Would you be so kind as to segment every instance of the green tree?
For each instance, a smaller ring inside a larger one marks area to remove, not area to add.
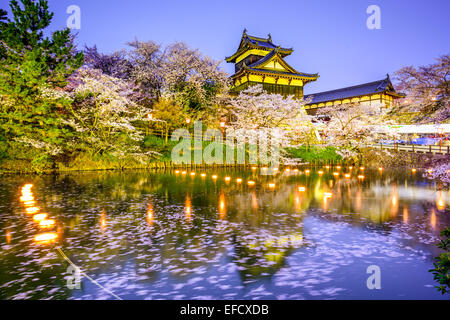
[[[64,113],[64,105],[69,102],[62,95],[55,98],[54,92],[49,100],[49,92],[55,88],[63,88],[66,84],[66,79],[83,64],[83,54],[76,52],[73,42],[73,38],[69,29],[60,30],[55,32],[49,37],[44,36],[44,30],[50,25],[53,15],[48,8],[47,0],[21,0],[21,5],[15,0],[11,0],[10,5],[13,19],[7,19],[4,9],[0,14],[0,140],[6,141],[9,157],[31,158],[37,166],[41,163],[52,163],[57,155],[62,154],[65,136],[70,135],[70,130],[60,121]]]
[[[450,254],[449,250],[450,244],[450,228],[446,228],[441,232],[441,236],[444,238],[436,245],[441,249],[446,251],[436,258],[435,257],[434,269],[428,270],[434,274],[434,280],[438,282],[440,285],[435,287],[443,294],[450,293],[450,272],[449,274],[450,266]]]

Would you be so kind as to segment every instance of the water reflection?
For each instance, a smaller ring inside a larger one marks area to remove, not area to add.
[[[0,205],[11,209],[9,214],[0,217],[0,225],[5,235],[1,238],[0,271],[6,276],[0,280],[0,298],[110,298],[87,284],[81,291],[70,291],[64,285],[64,275],[67,265],[54,251],[53,244],[57,244],[85,271],[127,299],[196,298],[248,299],[271,298],[338,298],[355,291],[360,284],[352,282],[352,274],[360,272],[375,256],[390,263],[398,272],[398,279],[408,281],[402,266],[410,267],[417,281],[415,288],[418,297],[434,296],[432,279],[426,271],[431,267],[439,231],[448,224],[448,191],[435,192],[433,185],[419,174],[411,175],[409,171],[392,173],[388,169],[372,171],[360,168],[364,179],[357,176],[354,170],[330,167],[278,170],[274,176],[260,175],[256,169],[227,172],[218,171],[193,175],[191,171],[156,173],[140,172],[63,175],[55,177],[35,177],[32,185],[16,177],[0,181]],[[414,290],[403,290],[397,294],[408,297]]]

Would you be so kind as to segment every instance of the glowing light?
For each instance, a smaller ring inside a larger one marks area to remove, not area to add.
[[[31,207],[35,206],[36,202],[34,201],[28,201],[23,203],[25,207]]]
[[[226,213],[225,196],[223,193],[221,193],[219,199],[219,215],[221,220],[225,218]]]
[[[257,167],[253,167],[251,168],[253,171],[257,170]]]
[[[24,195],[20,197],[20,201],[23,202],[32,202],[34,199],[35,198],[31,195]]]
[[[267,171],[269,169],[267,167],[263,167],[262,169],[263,171]]]
[[[347,169],[352,170],[353,170],[353,166],[351,166]]]
[[[191,176],[195,176],[197,174],[195,172],[191,172],[190,174]]]
[[[279,171],[279,168],[273,168],[273,171]]]
[[[185,208],[185,217],[187,221],[190,221],[191,219],[192,208],[191,207],[191,200],[189,196],[186,197]]]
[[[257,197],[255,193],[252,193],[252,208],[255,210],[259,209],[258,208],[258,201]]]
[[[341,166],[339,166],[335,167],[339,170],[341,169]]]
[[[153,224],[154,216],[152,204],[149,204],[147,210],[147,221],[149,225],[152,225]]]
[[[306,191],[306,187],[300,187],[298,188],[299,192],[305,192]]]
[[[434,170],[431,169],[427,170],[428,175],[429,174],[432,174],[434,172],[432,171]]]
[[[412,171],[412,173],[416,173],[417,169],[414,168],[410,171]]]
[[[41,233],[43,234],[39,234],[34,237],[34,241],[40,244],[43,244],[50,243],[56,240],[58,237],[57,233]]]
[[[176,170],[175,173],[178,174],[181,172],[178,170]]]
[[[305,170],[305,174],[310,174],[310,170]]]
[[[298,169],[294,169],[294,172],[297,173],[300,171]]]
[[[36,222],[40,222],[44,220],[48,217],[48,214],[44,213],[40,214],[38,214],[34,215],[33,220]]]
[[[440,192],[437,199],[436,204],[438,210],[441,211],[445,210],[446,206],[444,196],[443,198],[442,192]]]
[[[365,170],[365,167],[360,167],[360,170],[363,171]]]
[[[241,178],[237,178],[236,182],[239,184],[242,183],[242,179]]]
[[[105,230],[107,225],[106,214],[104,211],[102,211],[100,217],[100,222],[99,220],[101,230],[103,231]]]
[[[334,176],[338,176],[341,175],[337,172],[334,172],[333,174]]]
[[[34,214],[38,212],[39,212],[40,209],[37,207],[30,207],[25,209],[27,214]]]
[[[330,166],[326,166],[326,169],[330,169]]]
[[[212,179],[216,180],[218,177],[217,175],[212,175]]]
[[[276,186],[276,184],[274,183],[270,183],[269,186],[269,188],[274,189]]]
[[[55,224],[55,220],[51,219],[48,219],[40,221],[39,226],[39,227],[44,228],[52,228]]]
[[[292,171],[288,168],[284,171],[288,172]]]
[[[384,170],[382,167],[379,167],[378,169],[380,172]]]
[[[397,197],[394,195],[392,198],[392,205],[395,206],[397,205]]]
[[[227,182],[231,181],[231,177],[225,177],[225,181]]]
[[[11,242],[12,236],[10,231],[8,230],[6,230],[6,240],[7,244],[10,244]]]
[[[186,171],[182,171],[182,175],[186,175],[188,173]]]
[[[323,175],[324,173],[324,172],[320,170],[321,171],[318,171],[319,176],[320,175]]]
[[[349,174],[345,174],[345,178],[350,179],[351,177],[351,175]]]
[[[437,227],[436,226],[437,219],[436,218],[436,214],[434,210],[433,209],[430,217],[430,223],[433,228]]]
[[[358,179],[363,180],[365,179],[365,176],[363,175],[358,175]]]
[[[408,221],[408,216],[409,218],[408,211],[407,207],[406,206],[403,211],[403,220],[406,224]]]
[[[327,199],[332,198],[333,194],[331,193],[326,192],[325,194],[324,192],[324,199]]]
[[[202,172],[201,177],[205,178],[203,177],[206,177],[206,175],[207,174],[203,173]]]
[[[250,186],[254,186],[255,185],[255,181],[248,181],[248,185]]]

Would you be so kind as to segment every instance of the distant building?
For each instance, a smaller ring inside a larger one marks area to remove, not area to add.
[[[381,80],[349,87],[323,92],[307,95],[305,95],[304,99],[311,99],[305,110],[310,114],[314,114],[319,108],[350,103],[356,103],[365,104],[381,108],[389,108],[395,104],[396,99],[404,98],[404,94],[397,93],[390,80],[389,74],[385,79]]]
[[[276,93],[284,95],[293,95],[299,99],[311,99],[305,110],[310,114],[315,114],[319,108],[349,103],[357,103],[368,104],[382,108],[388,108],[394,105],[396,99],[405,97],[402,93],[397,93],[388,75],[385,79],[345,88],[312,94],[304,96],[304,86],[308,83],[319,79],[319,74],[310,74],[297,71],[283,59],[293,53],[293,48],[283,48],[273,44],[270,33],[267,38],[262,38],[248,35],[246,30],[244,30],[238,49],[232,56],[226,58],[227,63],[235,63],[235,74],[231,76],[233,84],[230,92],[236,94],[252,85],[263,84],[263,89],[270,93]]]

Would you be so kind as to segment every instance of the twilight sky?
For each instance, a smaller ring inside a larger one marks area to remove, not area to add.
[[[222,60],[236,51],[243,29],[247,27],[249,35],[264,36],[271,32],[274,43],[285,47],[293,47],[296,51],[285,60],[300,72],[320,73],[319,81],[305,86],[305,93],[324,91],[381,79],[406,65],[420,65],[432,63],[437,56],[450,53],[450,0],[346,0],[236,1],[232,0],[226,1],[167,0],[161,1],[143,0],[49,0],[50,9],[55,13],[52,29],[65,27],[68,16],[66,10],[69,5],[78,5],[81,9],[81,26],[77,42],[80,46],[96,44],[101,51],[108,53],[126,47],[125,43],[136,38],[140,40],[153,40],[164,45],[174,41],[184,41],[189,45],[216,60]],[[366,12],[368,5],[378,5],[381,9],[382,30],[369,30],[366,26],[366,21],[369,16]],[[223,62],[222,66],[229,74],[233,72],[233,65]],[[9,9],[8,0],[0,0],[0,7]]]

